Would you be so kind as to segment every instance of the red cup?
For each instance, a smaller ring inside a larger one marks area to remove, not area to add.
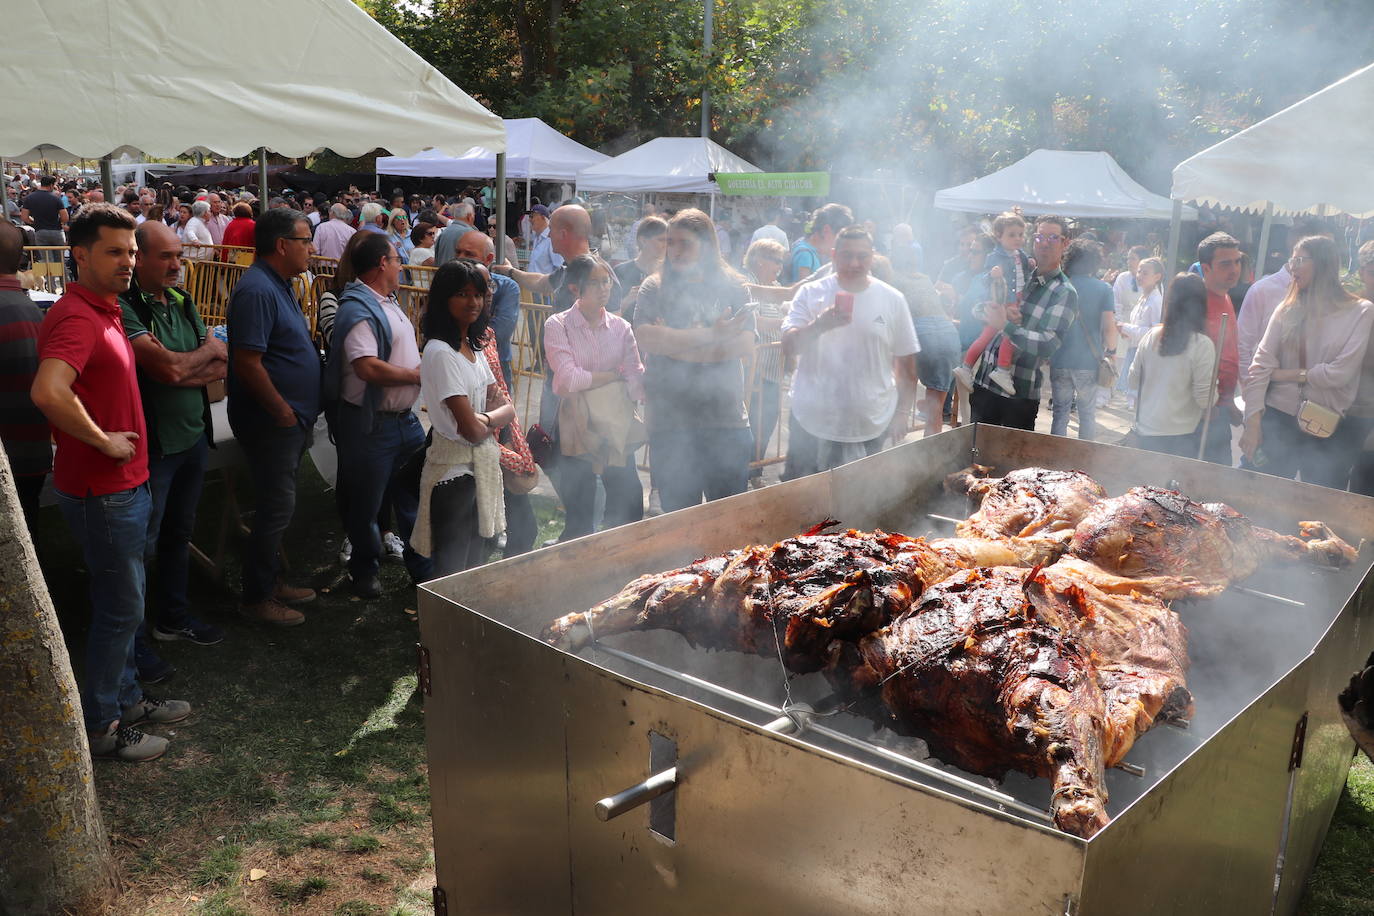
[[[852,319],[854,303],[854,297],[853,293],[841,290],[836,292],[834,305],[838,313],[848,320]]]

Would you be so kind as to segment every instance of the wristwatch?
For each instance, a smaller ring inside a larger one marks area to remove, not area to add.
[[[1308,379],[1308,373],[1306,369],[1302,369],[1299,371],[1298,382],[1301,385],[1305,385]]]

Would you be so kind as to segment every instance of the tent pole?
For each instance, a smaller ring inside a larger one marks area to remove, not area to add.
[[[703,0],[704,15],[703,24],[703,51],[706,67],[706,71],[703,75],[701,102],[702,113],[701,120],[701,137],[709,140],[710,132],[710,96],[709,92],[710,64],[713,45],[713,12],[714,0]]]
[[[268,185],[268,174],[267,151],[265,147],[260,147],[258,153],[259,177],[259,215],[267,213],[269,196]]]
[[[112,168],[112,158],[109,154],[100,158],[100,163],[101,183],[106,202],[111,203],[119,203],[114,200],[114,186]]]
[[[1257,280],[1265,276],[1265,264],[1267,256],[1269,240],[1274,216],[1274,206],[1271,200],[1266,205],[1259,238],[1257,255],[1255,261],[1255,279]]]
[[[496,202],[496,220],[498,232],[494,241],[495,245],[495,263],[499,264],[504,262],[504,248],[507,235],[506,228],[506,199],[505,188],[506,158],[505,153],[497,153],[496,158],[495,170]]]
[[[528,213],[531,206],[532,182],[532,178],[527,177],[526,184],[525,207],[525,212]]]
[[[1180,243],[1183,201],[1174,199],[1170,224],[1164,282],[1165,286],[1165,296],[1167,300],[1168,285],[1177,269],[1177,260]]]

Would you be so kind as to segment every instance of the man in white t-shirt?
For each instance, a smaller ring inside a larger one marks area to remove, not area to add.
[[[853,225],[837,235],[833,255],[834,273],[800,287],[781,329],[784,353],[799,357],[792,385],[788,453],[782,479],[788,480],[826,470],[880,451],[890,428],[900,434],[916,391],[917,377],[915,358],[919,345],[907,304],[900,291],[870,276],[874,253],[872,238],[865,229]],[[851,297],[852,307],[836,299]]]

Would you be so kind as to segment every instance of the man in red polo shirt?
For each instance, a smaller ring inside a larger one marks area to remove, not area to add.
[[[158,700],[144,694],[136,680],[134,637],[143,619],[145,591],[144,553],[150,508],[146,432],[132,348],[124,333],[118,296],[129,289],[135,259],[134,220],[129,213],[108,203],[86,205],[69,224],[68,238],[79,279],[49,311],[39,330],[39,367],[30,394],[52,426],[57,447],[52,478],[60,507],[82,549],[90,577],[91,617],[81,700],[92,756],[132,761],[152,760],[165,752],[167,740],[135,729],[139,723],[168,724],[188,717],[191,705],[180,700]]]
[[[1207,293],[1207,335],[1220,350],[1217,385],[1218,400],[1212,411],[1203,457],[1208,461],[1230,467],[1233,462],[1231,427],[1240,425],[1243,416],[1234,399],[1239,371],[1237,319],[1228,292],[1239,282],[1243,257],[1239,241],[1227,233],[1216,232],[1203,239],[1198,246],[1197,255]],[[1224,316],[1225,320],[1225,341],[1219,341]]]

